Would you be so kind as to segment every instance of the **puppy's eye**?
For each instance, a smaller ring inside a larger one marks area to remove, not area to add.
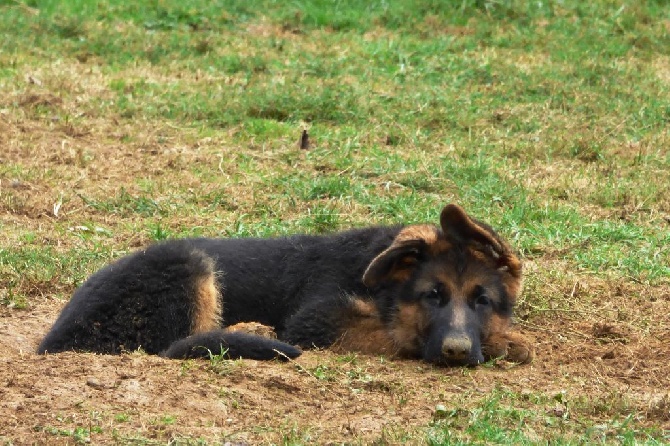
[[[437,286],[429,291],[425,292],[422,296],[424,300],[433,305],[440,305],[443,301],[443,295],[441,287]]]
[[[491,299],[485,287],[478,285],[472,291],[468,299],[472,308],[485,308],[494,305],[494,303]]]
[[[491,301],[489,297],[485,294],[480,294],[476,299],[475,303],[479,306],[487,306],[491,305]]]

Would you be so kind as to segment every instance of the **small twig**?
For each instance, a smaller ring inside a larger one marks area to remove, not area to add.
[[[541,308],[528,303],[526,303],[533,311],[542,312],[568,313],[569,314],[579,314],[592,316],[598,313],[592,312],[580,310],[571,309],[551,308]]]
[[[555,330],[548,328],[543,327],[526,321],[522,321],[517,324],[540,331],[545,332],[551,333],[555,333]],[[586,339],[591,339],[592,336],[570,329],[564,329],[560,334],[572,334],[579,337]]]
[[[573,286],[570,294],[570,298],[572,298],[574,297],[576,292],[579,287],[579,281],[575,281],[574,285]]]

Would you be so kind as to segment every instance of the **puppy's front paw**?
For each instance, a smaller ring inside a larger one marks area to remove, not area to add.
[[[526,364],[532,362],[535,356],[535,348],[529,339],[517,332],[507,332],[503,333],[493,333],[483,344],[483,351],[484,355],[487,359],[498,358],[502,358],[508,361],[522,364]]]
[[[272,339],[276,339],[277,337],[273,327],[264,325],[260,323],[256,322],[241,322],[234,325],[228,326],[224,328],[228,332],[239,332],[256,335]]]

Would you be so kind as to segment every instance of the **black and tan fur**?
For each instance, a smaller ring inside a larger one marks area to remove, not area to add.
[[[266,359],[299,356],[300,348],[329,347],[338,350],[421,359],[443,365],[474,365],[493,357],[505,357],[516,362],[530,362],[534,348],[520,335],[509,330],[512,310],[521,288],[521,263],[506,243],[487,225],[468,216],[458,205],[446,205],[441,214],[440,226],[422,225],[362,228],[325,236],[302,235],[272,239],[192,239],[163,242],[118,260],[90,277],[76,292],[38,348],[39,353],[54,353],[69,350],[115,353],[139,349],[173,358],[203,357],[223,352],[230,358]],[[274,328],[279,339],[234,330],[231,326],[252,321]]]

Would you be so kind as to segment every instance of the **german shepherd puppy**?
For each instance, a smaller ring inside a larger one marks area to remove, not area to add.
[[[78,289],[38,348],[39,354],[73,350],[115,354],[140,348],[148,353],[173,358],[207,357],[211,354],[223,354],[228,358],[279,359],[299,357],[302,348],[329,347],[338,350],[421,359],[440,365],[475,365],[495,356],[518,362],[530,362],[534,349],[524,337],[509,330],[512,311],[522,284],[520,260],[490,226],[468,216],[461,207],[451,204],[442,209],[440,224],[364,228],[323,236],[300,235],[271,239],[189,239],[163,242],[127,256],[98,271]],[[249,321],[273,327],[279,339],[236,331],[230,326]]]

